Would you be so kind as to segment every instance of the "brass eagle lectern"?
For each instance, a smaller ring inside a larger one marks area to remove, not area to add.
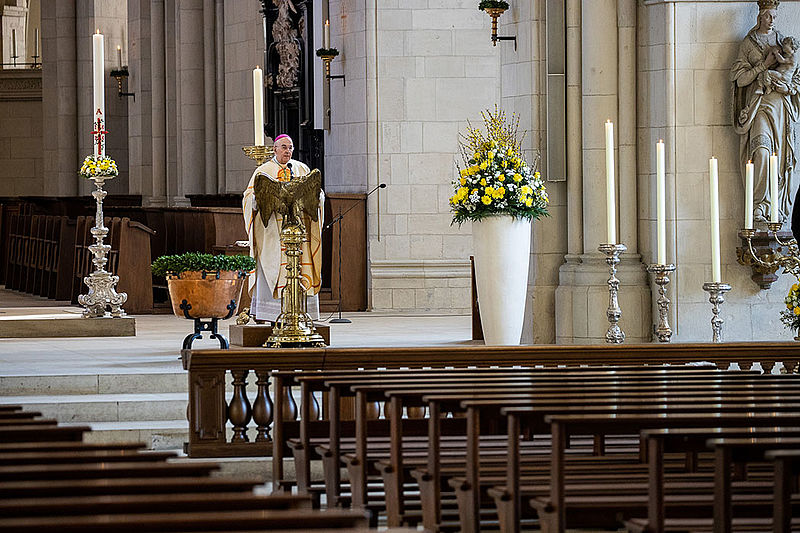
[[[283,215],[280,233],[281,243],[287,257],[286,274],[287,282],[281,292],[281,313],[277,316],[275,329],[264,345],[266,347],[283,347],[324,346],[324,340],[315,330],[312,319],[307,312],[306,289],[301,282],[301,269],[302,243],[308,240],[306,228],[303,221],[305,214],[312,222],[318,222],[319,204],[321,188],[321,174],[317,168],[307,175],[293,179],[287,182],[277,182],[262,174],[257,175],[254,184],[254,193],[262,223],[267,226],[273,213]]]

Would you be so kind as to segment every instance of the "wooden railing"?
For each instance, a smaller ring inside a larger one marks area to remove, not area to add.
[[[284,378],[272,379],[272,371],[396,368],[425,368],[511,366],[532,367],[680,364],[710,362],[725,370],[735,363],[742,369],[751,369],[756,363],[766,372],[796,373],[800,362],[800,343],[753,343],[699,344],[653,344],[610,346],[603,345],[573,346],[545,345],[505,347],[468,346],[452,347],[285,349],[183,350],[182,355],[183,366],[188,371],[189,389],[189,440],[187,452],[192,457],[260,456],[272,454],[271,428],[275,412],[281,411],[284,421],[282,443],[298,433],[297,418],[300,411],[294,401],[290,383],[285,383]],[[313,404],[307,411],[315,418],[321,410]]]

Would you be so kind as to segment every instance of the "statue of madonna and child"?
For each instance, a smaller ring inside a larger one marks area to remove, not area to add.
[[[773,205],[769,185],[769,156],[776,153],[778,160],[778,198],[779,220],[787,221],[792,211],[792,173],[796,163],[794,143],[794,125],[797,121],[800,104],[800,82],[798,40],[790,36],[785,36],[774,28],[780,0],[758,0],[759,11],[756,25],[747,34],[740,46],[738,56],[731,69],[730,77],[733,85],[733,119],[735,131],[740,135],[740,166],[743,178],[746,163],[751,160],[754,165],[754,221],[762,222],[768,221]]]

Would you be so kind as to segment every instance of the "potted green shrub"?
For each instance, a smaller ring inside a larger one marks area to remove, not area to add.
[[[236,310],[247,274],[255,268],[256,262],[253,257],[242,255],[216,255],[193,252],[183,254],[162,256],[152,262],[151,269],[153,275],[166,277],[172,308],[175,315],[195,320],[195,333],[184,340],[184,348],[190,348],[194,338],[201,338],[200,331],[212,331],[211,338],[217,338],[223,348],[227,348],[227,340],[216,332],[216,324],[218,320],[232,317]],[[211,319],[210,323],[203,324],[200,319]]]

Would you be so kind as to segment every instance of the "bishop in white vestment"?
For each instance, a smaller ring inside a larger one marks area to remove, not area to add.
[[[289,135],[279,135],[274,142],[275,156],[269,161],[259,166],[254,172],[243,195],[243,213],[250,244],[250,255],[257,259],[256,269],[248,276],[248,290],[252,291],[251,313],[257,320],[274,322],[281,311],[281,292],[286,283],[286,270],[287,258],[281,246],[279,235],[283,217],[274,212],[265,228],[259,214],[254,192],[255,175],[262,174],[276,181],[286,181],[309,174],[310,170],[307,165],[291,158],[293,143]],[[306,228],[308,239],[302,246],[303,254],[301,260],[301,281],[307,292],[307,300],[308,314],[314,319],[319,319],[319,306],[318,295],[321,285],[321,233],[323,196],[321,199],[318,223],[306,216],[303,222]]]

